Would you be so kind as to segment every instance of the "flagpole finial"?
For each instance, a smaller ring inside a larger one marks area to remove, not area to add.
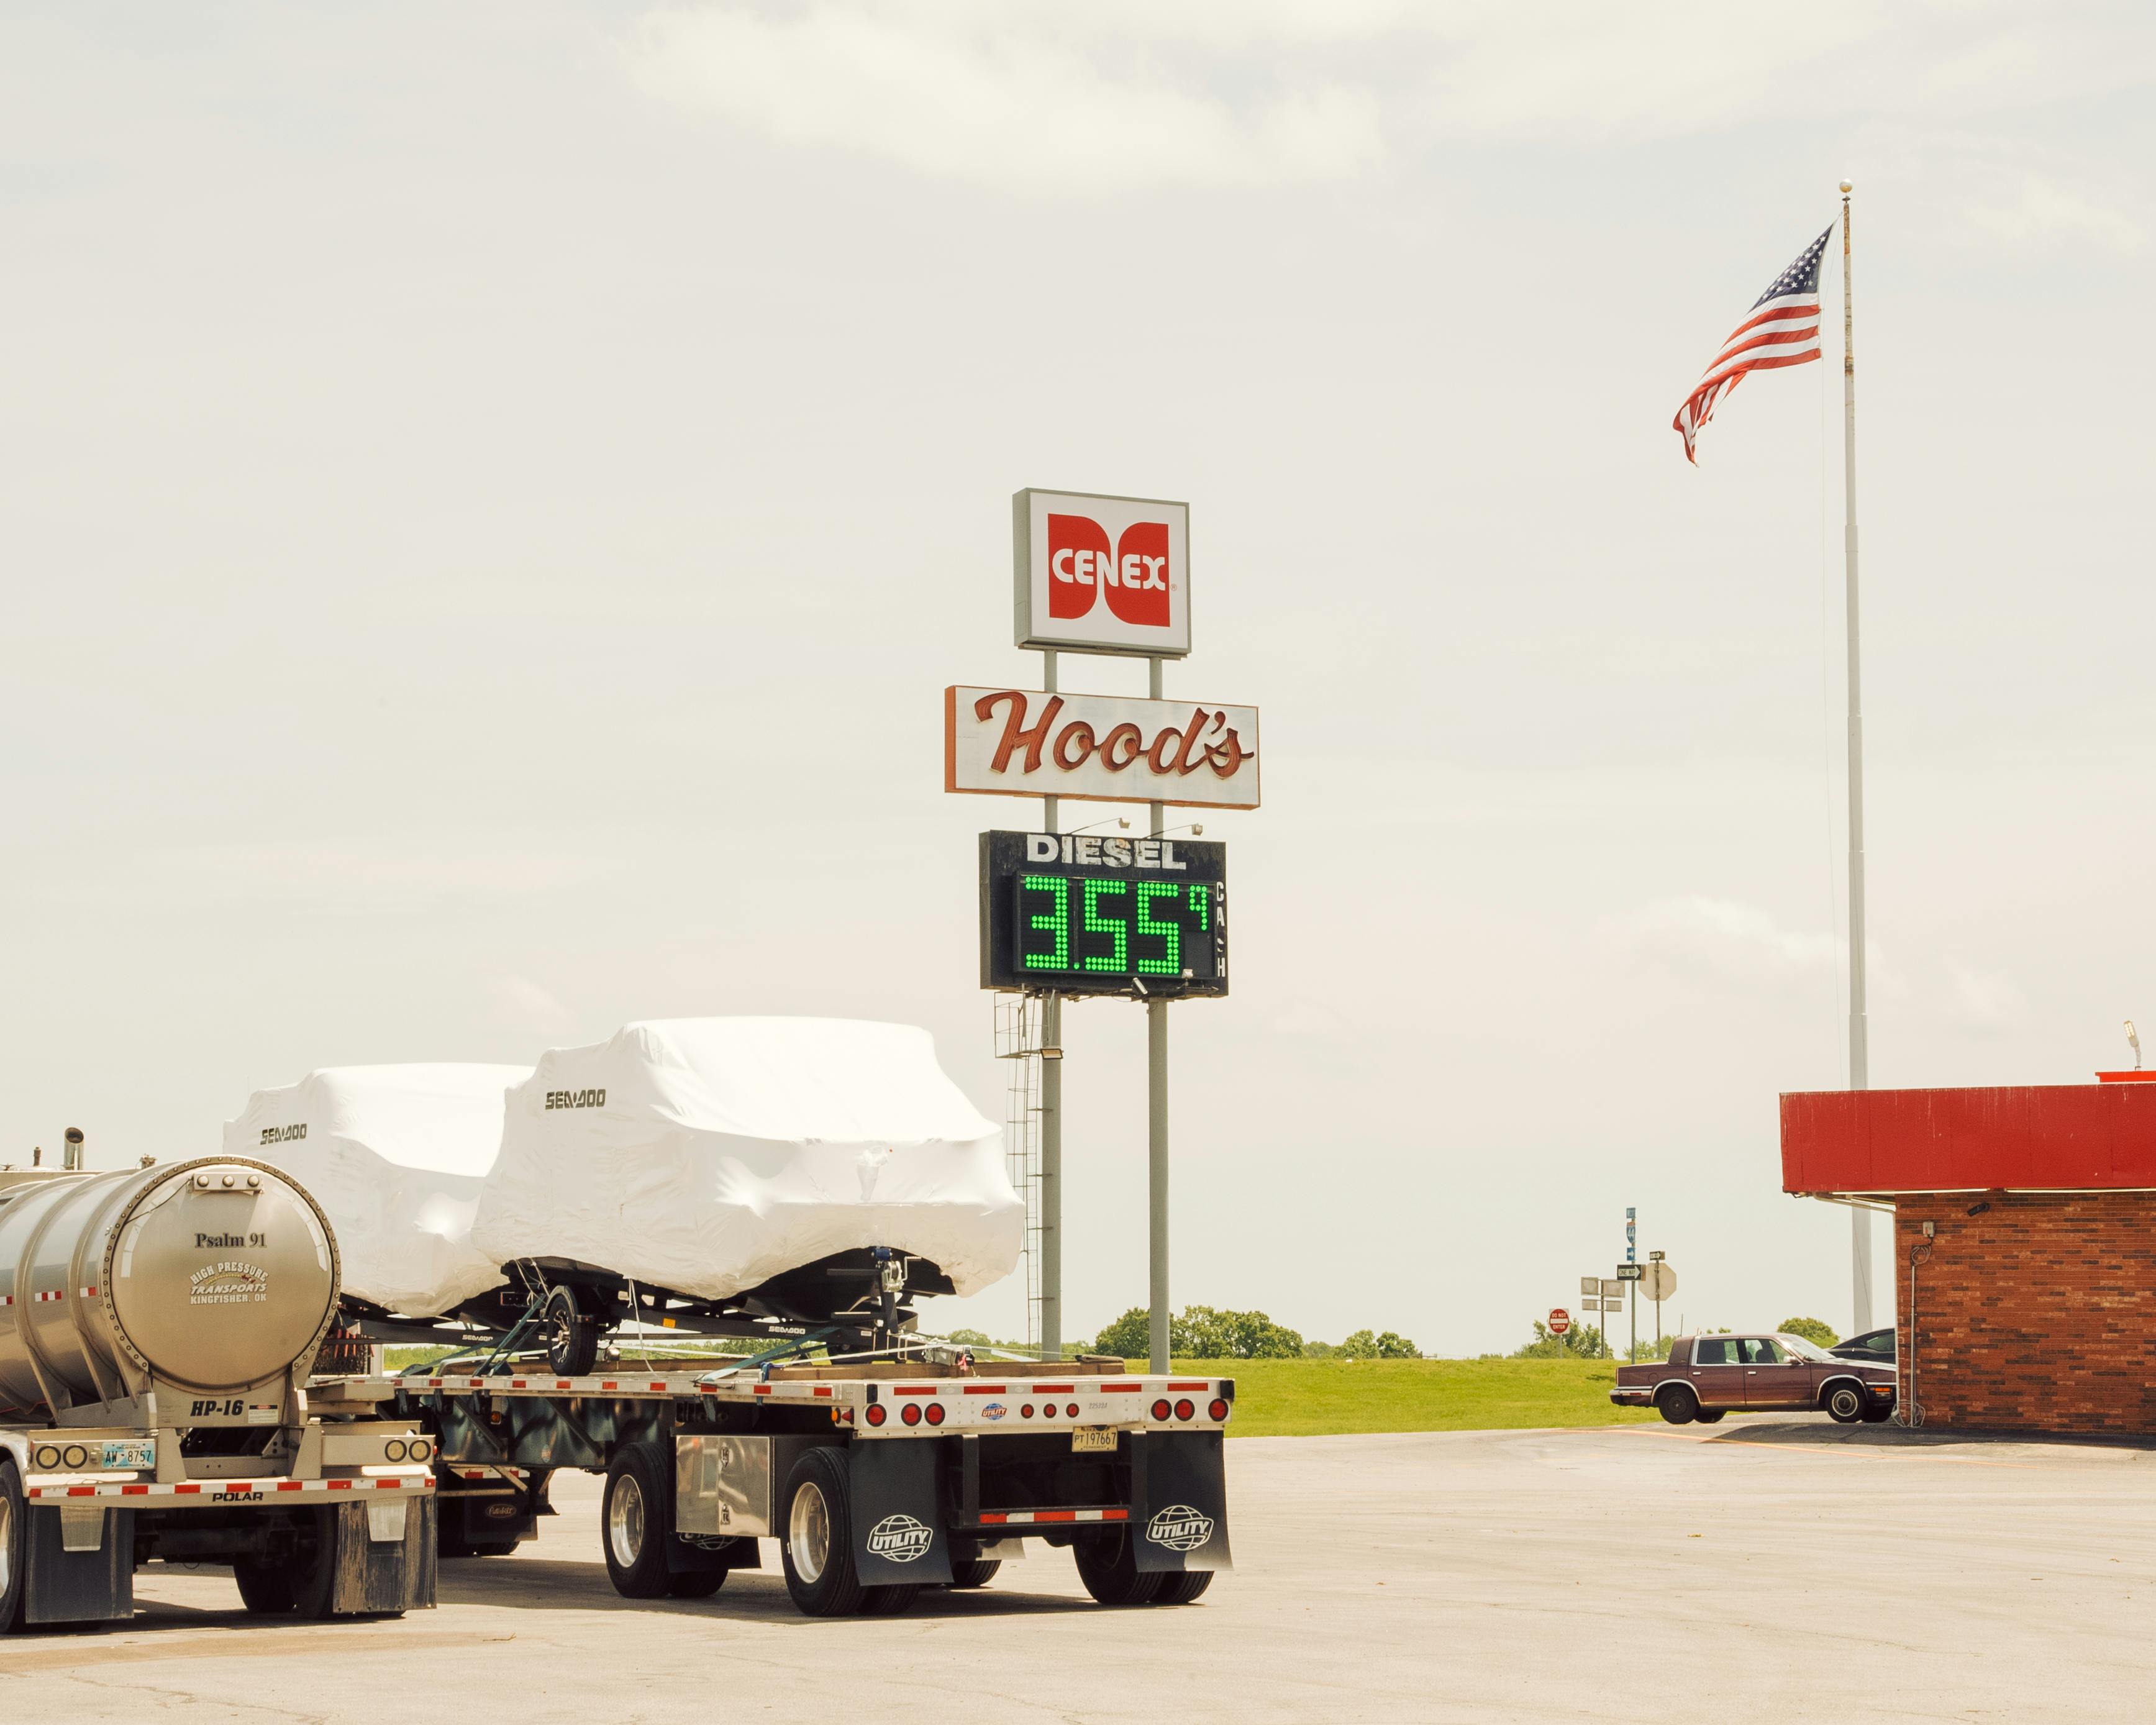
[[[1853,182],[1845,177],[1840,182],[1840,188],[1842,193],[1845,196],[1851,193],[1853,187]]]

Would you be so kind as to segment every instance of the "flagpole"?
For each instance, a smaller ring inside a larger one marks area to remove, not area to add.
[[[1851,181],[1841,181],[1844,315],[1845,606],[1848,698],[1850,1086],[1853,1091],[1868,1089],[1868,1036],[1866,981],[1866,927],[1862,724],[1861,687],[1858,527],[1856,520],[1856,393],[1853,341],[1853,295],[1851,273]],[[1873,1327],[1871,1218],[1868,1209],[1851,1207],[1853,1334]]]

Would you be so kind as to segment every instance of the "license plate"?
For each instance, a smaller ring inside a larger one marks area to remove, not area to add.
[[[1118,1433],[1116,1428],[1107,1426],[1080,1426],[1072,1431],[1072,1450],[1076,1452],[1114,1452],[1118,1447]]]
[[[139,1471],[150,1469],[155,1466],[155,1446],[153,1439],[130,1440],[107,1440],[102,1444],[102,1466],[104,1471]]]

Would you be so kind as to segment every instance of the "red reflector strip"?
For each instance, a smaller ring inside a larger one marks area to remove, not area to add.
[[[353,1482],[348,1479],[336,1479],[327,1482],[329,1490],[350,1490]]]
[[[937,1394],[937,1387],[932,1385],[900,1385],[893,1388],[891,1393],[896,1396],[920,1395],[932,1395]]]
[[[511,1382],[511,1387],[516,1389],[524,1389],[528,1388],[527,1381],[523,1378],[512,1378]]]
[[[285,1481],[277,1482],[277,1490],[280,1491],[297,1491],[303,1489],[303,1482],[297,1481]]]
[[[484,1378],[474,1377],[469,1379],[470,1387],[475,1389],[484,1388],[486,1381]]]
[[[1127,1507],[1091,1509],[1044,1510],[1029,1512],[984,1512],[980,1517],[981,1524],[1012,1526],[1074,1522],[1127,1521],[1130,1513]]]
[[[662,1382],[654,1382],[649,1384],[649,1389],[654,1392],[665,1393],[669,1386]]]
[[[966,1385],[963,1393],[968,1395],[1000,1395],[1009,1393],[1004,1385],[998,1384],[983,1385],[977,1384]]]
[[[603,1390],[617,1390],[619,1387],[618,1382],[614,1380],[602,1380],[600,1387]]]
[[[829,1398],[834,1395],[834,1389],[829,1385],[819,1384],[812,1387],[812,1395],[819,1398]]]
[[[66,1495],[72,1497],[89,1497],[96,1495],[95,1486],[79,1486],[66,1488]]]
[[[768,1384],[757,1384],[753,1387],[753,1394],[758,1395],[767,1395],[771,1394],[772,1387]]]
[[[563,1391],[571,1389],[572,1386],[571,1381],[567,1379],[559,1379],[555,1381],[554,1387],[557,1391]]]
[[[175,1489],[176,1495],[197,1495],[203,1490],[199,1483],[190,1482],[176,1485]]]
[[[1210,1380],[1194,1380],[1190,1381],[1171,1381],[1165,1386],[1170,1393],[1194,1391],[1200,1392],[1209,1390],[1212,1387]]]
[[[1137,1383],[1103,1384],[1096,1387],[1103,1393],[1142,1393],[1142,1386]]]
[[[80,1291],[81,1298],[92,1299],[98,1297],[98,1289],[94,1286],[83,1287]]]
[[[1041,1384],[1033,1386],[1034,1394],[1043,1395],[1072,1394],[1075,1393],[1075,1385],[1072,1384]]]
[[[148,1491],[146,1484],[124,1485],[121,1489],[122,1496],[146,1495]]]

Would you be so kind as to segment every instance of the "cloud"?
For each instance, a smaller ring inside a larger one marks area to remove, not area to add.
[[[660,11],[647,16],[629,49],[632,67],[647,90],[680,103],[707,108],[782,143],[833,146],[886,157],[923,172],[1033,193],[1112,191],[1168,186],[1228,186],[1335,178],[1363,171],[1384,155],[1372,96],[1316,79],[1239,105],[1204,88],[1203,79],[1060,33],[1041,12],[867,6],[848,0],[824,0],[799,9],[773,13],[738,3]]]
[[[1687,897],[1652,904],[1627,920],[1617,931],[1620,944],[1637,960],[1652,963],[1679,973],[1701,978],[1776,983],[1831,975],[1839,966],[1842,943],[1832,934],[1784,930],[1767,911],[1745,904],[1703,897]]]
[[[539,1033],[551,1035],[566,1034],[575,1029],[574,1017],[568,1009],[545,988],[520,975],[511,974],[499,978],[491,987],[496,999],[518,1019]]]
[[[2004,175],[2009,193],[2003,201],[1977,204],[1969,208],[1970,219],[1984,229],[2010,241],[2032,243],[2061,238],[2090,240],[2127,254],[2141,251],[2147,244],[2147,231],[2124,210],[2036,172]]]
[[[1957,964],[1948,966],[1953,990],[1951,1011],[1955,1019],[1967,1028],[1984,1032],[2002,1032],[2022,1025],[2029,1018],[2028,1006],[2018,987],[2005,973],[1978,972]]]

